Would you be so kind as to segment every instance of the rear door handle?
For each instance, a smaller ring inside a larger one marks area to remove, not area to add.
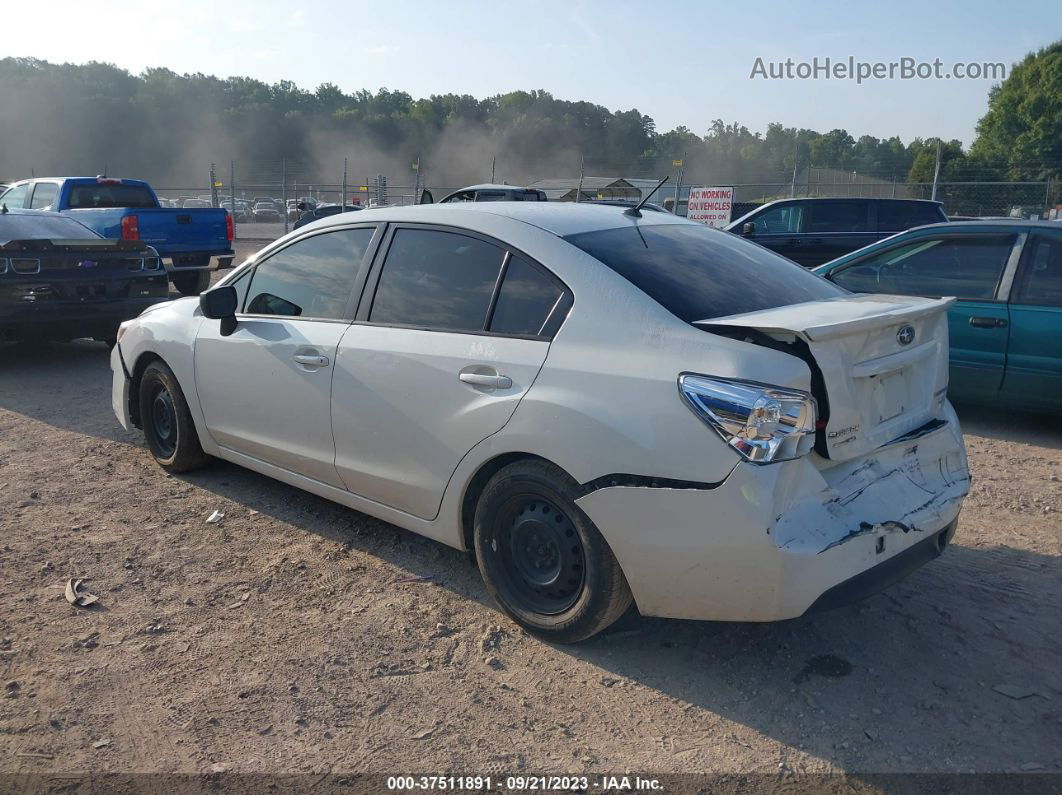
[[[969,324],[975,328],[1002,328],[1008,326],[1008,321],[1002,318],[975,316],[969,317]]]
[[[463,372],[459,374],[459,379],[463,382],[472,385],[495,389],[508,389],[512,387],[512,380],[508,376],[500,375],[491,375],[476,373]]]
[[[329,362],[328,358],[322,355],[314,354],[295,354],[293,358],[295,362],[308,366],[321,367],[328,366]]]

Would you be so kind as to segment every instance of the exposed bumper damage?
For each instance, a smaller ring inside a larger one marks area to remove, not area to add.
[[[883,447],[862,458],[819,469],[810,457],[768,466],[739,463],[724,484],[710,490],[612,487],[599,489],[582,497],[578,503],[601,529],[623,567],[640,610],[647,615],[697,619],[759,621],[786,619],[802,615],[831,588],[866,574],[923,541],[950,537],[970,481],[959,425],[949,406],[947,421]]]

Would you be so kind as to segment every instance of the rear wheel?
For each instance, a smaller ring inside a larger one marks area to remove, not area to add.
[[[176,272],[171,274],[171,280],[176,289],[184,296],[189,296],[198,295],[209,286],[210,280],[210,270],[197,270],[199,271],[181,272]]]
[[[159,465],[168,471],[176,473],[191,471],[207,464],[210,459],[203,451],[183,392],[170,368],[159,360],[148,365],[141,378],[139,390],[140,419],[149,450]]]
[[[526,460],[504,467],[489,481],[477,504],[474,527],[474,544],[480,570],[489,592],[507,614],[529,631],[548,640],[565,643],[577,642],[600,632],[619,618],[632,603],[632,594],[616,559],[597,528],[575,503],[577,485],[558,467],[544,461]]]

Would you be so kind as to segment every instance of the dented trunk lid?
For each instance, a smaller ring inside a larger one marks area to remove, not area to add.
[[[820,441],[824,441],[827,454],[832,460],[848,460],[862,456],[939,418],[948,383],[948,343],[947,309],[955,300],[950,298],[933,299],[888,295],[853,295],[695,322],[699,327],[754,330],[784,344],[802,340],[821,373],[828,406],[820,408],[820,417],[829,414]]]

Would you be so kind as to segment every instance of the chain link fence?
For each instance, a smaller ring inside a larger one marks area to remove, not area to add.
[[[168,185],[155,187],[161,201],[172,207],[225,207],[233,216],[237,240],[272,240],[290,230],[305,209],[337,204],[364,208],[416,204],[424,188],[430,189],[436,201],[465,185],[432,183],[430,176],[413,169],[403,174],[356,173],[353,167],[341,162],[336,174],[321,174],[321,169],[311,164],[283,161],[261,163],[233,161],[224,167],[207,164],[201,184],[189,181],[185,187]],[[807,169],[788,181],[748,183],[685,177],[681,183],[667,182],[651,199],[671,209],[677,201],[679,214],[684,215],[691,185],[734,186],[733,218],[737,218],[766,202],[787,198],[837,197],[937,199],[951,217],[1053,218],[1062,213],[1055,203],[1061,201],[1059,182],[1001,182],[977,181],[917,183],[878,179],[831,169]],[[584,188],[580,196],[590,198],[639,198],[650,192],[649,179],[588,177],[605,188]],[[552,197],[571,201],[578,192],[579,176],[541,181],[545,184],[570,183],[572,189],[546,191]],[[537,180],[520,183],[534,186]]]

